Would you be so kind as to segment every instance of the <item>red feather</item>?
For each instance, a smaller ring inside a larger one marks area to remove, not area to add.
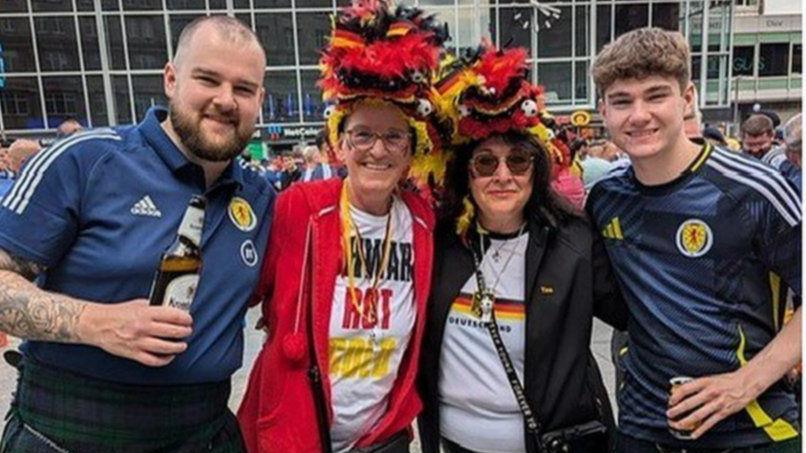
[[[527,70],[526,59],[527,54],[524,48],[519,47],[503,51],[496,51],[492,48],[486,50],[480,59],[475,70],[477,74],[484,77],[484,86],[489,89],[494,88],[498,94],[503,93],[506,88],[514,78],[524,78]]]
[[[340,53],[338,60],[333,62],[335,68],[348,68],[352,71],[375,75],[381,78],[394,78],[404,76],[408,70],[418,69],[426,73],[438,64],[439,50],[429,42],[430,34],[411,33],[398,39],[377,41],[365,47],[350,49]]]

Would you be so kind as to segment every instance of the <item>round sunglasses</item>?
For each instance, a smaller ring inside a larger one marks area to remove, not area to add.
[[[489,177],[495,174],[501,162],[504,161],[511,174],[515,176],[521,176],[526,174],[531,167],[535,157],[527,151],[523,150],[513,150],[510,154],[505,157],[498,158],[494,154],[486,152],[478,154],[471,159],[470,166],[478,177]]]

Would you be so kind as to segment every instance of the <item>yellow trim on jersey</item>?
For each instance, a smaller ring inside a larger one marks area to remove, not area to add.
[[[777,333],[781,327],[779,324],[780,308],[780,299],[781,281],[780,276],[772,272],[769,272],[769,277],[771,293],[772,312],[774,329]]]
[[[690,168],[691,172],[697,171],[705,162],[710,155],[712,150],[711,144],[706,143],[703,150],[694,163]]]
[[[799,435],[796,429],[790,423],[783,419],[779,418],[773,421],[760,405],[757,400],[752,400],[745,409],[757,428],[762,428],[773,441],[778,442],[797,437]],[[738,327],[740,338],[740,342],[736,352],[739,361],[741,366],[745,366],[747,362],[744,352],[746,341],[743,331],[740,325]]]

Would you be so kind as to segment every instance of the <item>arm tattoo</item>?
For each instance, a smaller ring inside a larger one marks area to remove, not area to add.
[[[64,296],[47,292],[35,286],[31,281],[44,268],[33,263],[13,257],[0,249],[0,330],[21,338],[32,340],[64,342],[76,342],[80,340],[76,331],[79,319],[86,305]]]

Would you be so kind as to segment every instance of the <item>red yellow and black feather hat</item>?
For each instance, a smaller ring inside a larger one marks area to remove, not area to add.
[[[439,149],[450,136],[449,127],[439,123],[440,118],[434,113],[435,92],[432,84],[443,52],[443,44],[448,38],[447,24],[441,24],[418,8],[398,6],[393,12],[384,0],[359,0],[332,17],[333,26],[329,44],[323,49],[320,61],[321,76],[319,84],[323,91],[323,99],[331,104],[325,111],[327,132],[331,147],[337,142],[341,123],[358,102],[386,102],[394,104],[403,111],[416,135],[416,147],[410,175],[418,180],[441,179],[445,166]]]
[[[491,136],[511,132],[517,132],[533,136],[550,156],[556,165],[569,165],[570,151],[552,116],[546,111],[542,87],[531,83],[528,76],[527,52],[524,48],[496,49],[489,41],[485,41],[479,48],[459,59],[452,59],[443,62],[440,79],[434,84],[437,94],[437,111],[453,125],[451,142],[454,146],[476,141],[482,141]]]

